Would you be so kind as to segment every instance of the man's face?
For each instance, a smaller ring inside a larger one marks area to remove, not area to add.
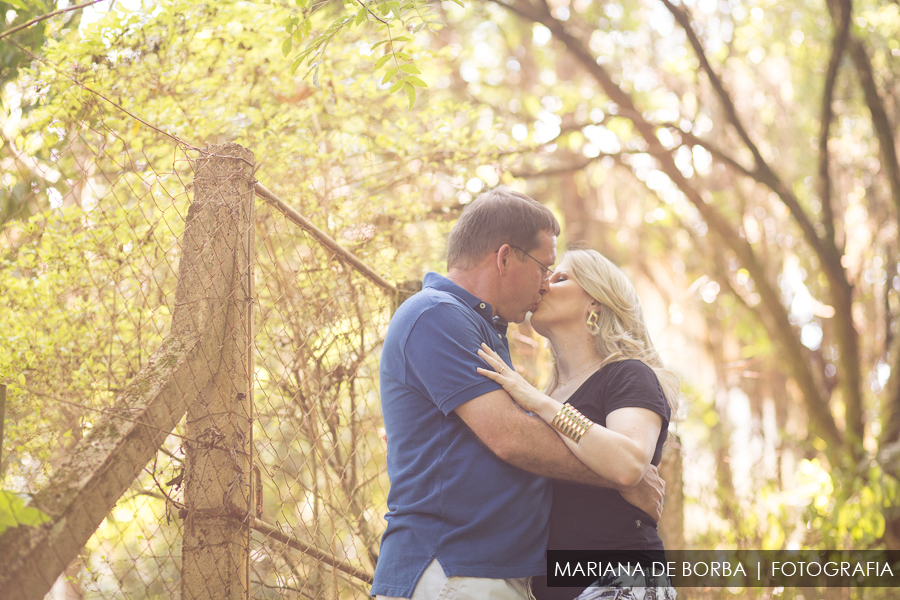
[[[507,275],[504,279],[502,302],[497,308],[498,315],[508,322],[521,323],[529,312],[533,312],[541,302],[542,296],[549,288],[548,282],[550,273],[547,268],[553,265],[556,259],[556,237],[549,232],[543,231],[539,234],[540,245],[526,254],[522,251],[513,249],[509,254]]]

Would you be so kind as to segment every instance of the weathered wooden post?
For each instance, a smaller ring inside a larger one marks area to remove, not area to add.
[[[222,242],[227,250],[220,267],[231,274],[231,284],[207,290],[207,294],[228,299],[223,344],[207,357],[214,364],[212,377],[200,393],[187,401],[185,454],[182,564],[181,585],[183,600],[241,600],[249,596],[250,476],[250,445],[252,414],[251,391],[252,358],[250,354],[251,335],[253,223],[253,152],[230,143],[219,146],[209,146],[206,154],[196,162],[194,181],[194,200],[188,220],[201,219],[207,228],[216,227],[209,234]],[[224,221],[215,214],[230,215]]]

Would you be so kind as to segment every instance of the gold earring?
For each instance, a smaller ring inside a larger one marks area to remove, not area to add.
[[[587,325],[590,327],[596,327],[598,323],[599,317],[599,313],[595,311],[591,311],[591,312],[587,320]]]

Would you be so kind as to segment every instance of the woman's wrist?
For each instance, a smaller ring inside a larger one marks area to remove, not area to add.
[[[535,413],[539,415],[547,424],[550,424],[563,405],[564,404],[544,394],[541,394],[542,397]]]

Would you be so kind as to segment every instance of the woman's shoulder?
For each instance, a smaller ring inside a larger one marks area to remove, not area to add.
[[[597,380],[597,390],[608,408],[629,406],[646,407],[668,416],[668,404],[656,373],[648,364],[636,359],[627,359],[605,365],[601,371],[606,371],[605,375]]]
[[[649,365],[638,359],[625,359],[606,364],[597,372],[605,379],[620,377],[629,377],[648,378],[653,380],[657,379],[654,371]]]

